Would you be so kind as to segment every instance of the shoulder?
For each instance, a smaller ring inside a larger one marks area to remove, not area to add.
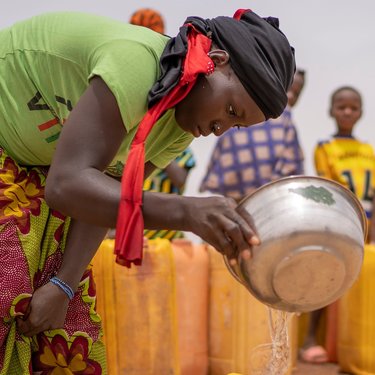
[[[81,12],[51,12],[38,15],[15,24],[11,27],[11,31],[15,39],[15,43],[26,43],[22,40],[25,38],[29,46],[36,45],[42,48],[44,43],[48,45],[52,43],[64,43],[65,49],[72,48],[77,45],[81,45],[82,49],[86,50],[93,47],[97,48],[110,42],[120,42],[132,41],[146,46],[151,50],[163,49],[169,38],[161,34],[155,32],[147,28],[137,26],[105,16]],[[43,38],[39,43],[34,39]],[[120,47],[120,43],[117,43],[116,48]]]
[[[357,140],[358,144],[359,143],[361,147],[362,148],[372,153],[374,153],[374,148],[372,144],[366,141]]]
[[[331,138],[327,138],[325,139],[320,139],[316,144],[314,150],[315,155],[321,155],[321,154],[325,155],[330,153],[330,151],[332,144],[333,139]]]
[[[31,28],[42,30],[45,28],[52,27],[52,31],[54,28],[62,30],[70,28],[68,27],[76,27],[80,25],[86,27],[91,25],[92,27],[96,26],[97,34],[99,29],[103,24],[108,25],[120,25],[121,23],[111,18],[84,12],[75,12],[64,11],[60,12],[53,12],[43,13],[21,21],[15,23],[10,29],[33,29]]]
[[[358,143],[364,146],[368,147],[372,147],[371,143],[365,140],[357,139],[359,138],[354,138]]]
[[[331,138],[326,138],[328,139],[324,139],[318,140],[316,147],[323,147],[330,144],[330,142],[331,144],[333,139]]]

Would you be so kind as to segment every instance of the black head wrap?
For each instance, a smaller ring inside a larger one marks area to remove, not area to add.
[[[149,96],[149,107],[151,107],[164,96],[178,83],[184,58],[187,52],[187,36],[188,28],[185,24],[191,24],[203,34],[207,35],[217,47],[228,52],[231,66],[248,93],[259,107],[267,119],[278,117],[283,111],[287,103],[287,91],[292,81],[295,70],[294,51],[287,39],[278,26],[278,19],[270,17],[262,18],[251,11],[246,11],[241,16],[240,20],[222,16],[207,20],[197,17],[189,17],[181,28],[179,34],[168,42],[160,59],[161,69],[161,76],[150,91]]]

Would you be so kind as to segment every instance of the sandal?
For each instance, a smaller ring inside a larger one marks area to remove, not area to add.
[[[300,359],[304,362],[312,364],[320,364],[327,363],[328,361],[328,354],[326,350],[321,346],[320,345],[316,345],[306,348],[301,348],[299,353]]]

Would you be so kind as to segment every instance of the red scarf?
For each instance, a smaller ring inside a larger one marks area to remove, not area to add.
[[[132,262],[136,265],[141,265],[142,261],[143,238],[144,224],[142,213],[142,196],[144,175],[145,141],[153,126],[166,110],[171,108],[184,99],[193,87],[199,74],[209,74],[213,72],[214,65],[211,59],[208,55],[211,45],[211,40],[207,37],[196,30],[192,25],[189,25],[187,54],[183,66],[183,71],[180,79],[177,85],[165,96],[148,111],[140,123],[136,134],[131,146],[122,177],[121,188],[121,196],[117,221],[115,246],[116,262],[127,267],[131,267]]]

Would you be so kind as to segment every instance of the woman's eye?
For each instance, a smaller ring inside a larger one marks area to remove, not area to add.
[[[236,112],[232,105],[229,105],[228,112],[230,116],[236,116]]]

